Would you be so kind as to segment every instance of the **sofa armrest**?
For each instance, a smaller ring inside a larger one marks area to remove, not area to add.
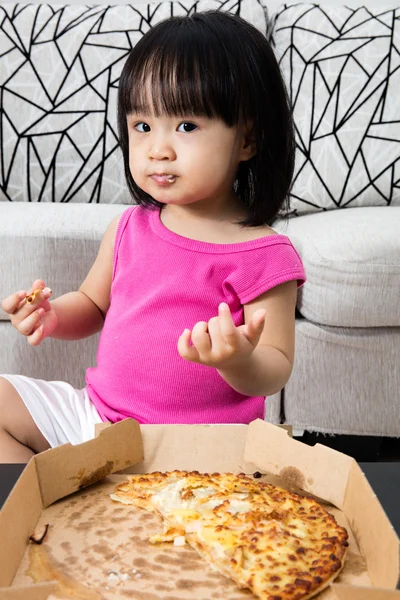
[[[55,297],[78,288],[86,276],[96,257],[100,242],[104,232],[113,218],[123,212],[126,206],[122,205],[64,204],[25,203],[12,203],[0,202],[1,215],[0,224],[0,268],[2,275],[0,282],[0,300],[17,290],[29,288],[35,279],[41,278],[52,288]],[[0,309],[0,320],[8,319],[7,315]]]

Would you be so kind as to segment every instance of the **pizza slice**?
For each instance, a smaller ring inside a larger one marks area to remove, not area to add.
[[[329,585],[342,569],[347,545],[347,533],[326,510],[312,498],[303,497],[267,483],[259,482],[243,474],[201,474],[197,472],[172,471],[129,476],[128,481],[118,485],[111,498],[116,501],[135,505],[160,515],[164,522],[164,532],[150,537],[152,543],[172,541],[177,545],[189,544],[213,567],[236,582],[239,586],[249,588],[255,595],[263,600],[307,600]]]

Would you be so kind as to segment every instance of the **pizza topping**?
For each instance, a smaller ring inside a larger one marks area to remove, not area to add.
[[[128,482],[120,484],[111,498],[124,503],[136,505],[163,516],[165,524],[164,532],[151,537],[151,543],[171,541],[176,546],[182,546],[186,543],[194,547],[209,564],[244,587],[249,587],[261,600],[307,600],[328,585],[341,569],[347,544],[347,533],[326,510],[310,497],[301,496],[247,476],[215,473],[202,475],[197,472],[173,471],[165,474],[158,473],[134,476],[130,476]]]
[[[193,495],[197,498],[204,498],[209,496],[215,493],[215,488],[207,487],[208,488],[204,487],[200,488],[197,488],[192,491]]]
[[[162,533],[155,534],[149,538],[149,541],[154,544],[158,543],[169,542],[174,542],[177,537],[184,537],[186,533],[184,527],[166,527]]]
[[[185,529],[186,533],[193,533],[200,530],[202,526],[202,525],[200,520],[195,520],[190,522],[185,525]]]
[[[185,536],[177,536],[174,540],[174,545],[177,546],[184,546],[186,542],[185,540]]]

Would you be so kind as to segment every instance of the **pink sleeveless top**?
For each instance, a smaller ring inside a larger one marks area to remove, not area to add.
[[[110,308],[107,313],[99,344],[96,367],[87,369],[86,378],[88,394],[103,420],[115,422],[131,416],[142,423],[248,423],[256,418],[263,418],[265,398],[245,396],[235,391],[221,378],[216,369],[187,361],[179,356],[177,340],[185,328],[192,329],[197,321],[207,321],[218,313],[218,305],[224,300],[229,306],[236,326],[243,324],[243,306],[273,287],[289,280],[297,280],[299,286],[306,280],[301,260],[287,237],[279,234],[237,244],[215,244],[191,240],[171,232],[161,223],[159,210],[135,206],[129,208],[122,214],[116,234]]]

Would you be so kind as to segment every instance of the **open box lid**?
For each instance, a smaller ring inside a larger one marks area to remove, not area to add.
[[[396,533],[367,479],[356,461],[351,457],[322,445],[309,446],[299,441],[290,438],[284,430],[257,419],[249,425],[244,455],[245,460],[254,463],[260,470],[277,475],[295,484],[303,490],[327,501],[345,512],[361,552],[365,558],[372,582],[376,587],[395,588],[399,580],[400,568],[400,543]]]
[[[110,473],[119,471],[143,459],[143,447],[139,424],[130,419],[118,423],[100,432],[100,437],[75,446],[67,444],[48,450],[33,457],[24,470],[0,511],[0,531],[3,542],[0,546],[0,586],[9,586],[23,556],[30,536],[38,521],[42,510],[58,500],[100,480]]]
[[[0,546],[0,586],[9,586],[24,553],[29,536],[34,529],[42,510],[57,500],[98,481],[109,473],[121,471],[132,465],[132,471],[183,469],[206,471],[252,472],[259,470],[278,476],[290,484],[295,484],[307,492],[330,502],[345,512],[360,549],[365,558],[373,586],[395,589],[399,576],[399,541],[395,532],[363,473],[354,459],[318,444],[312,447],[291,439],[285,430],[260,420],[247,425],[139,425],[136,421],[128,419],[103,428],[98,438],[77,446],[66,445],[45,452],[34,457],[23,472],[0,513],[0,530],[5,543]],[[7,590],[1,590],[0,598],[14,598],[1,595]],[[6,593],[14,593],[11,588]]]

